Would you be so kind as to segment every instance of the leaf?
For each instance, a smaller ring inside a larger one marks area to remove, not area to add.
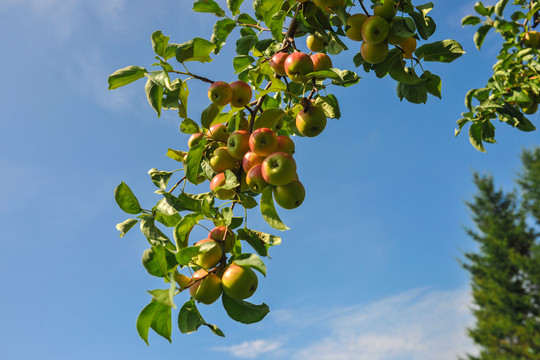
[[[207,326],[214,334],[221,337],[225,337],[225,335],[217,326],[212,324],[204,323],[203,325]]]
[[[200,141],[188,151],[187,158],[185,165],[185,172],[187,180],[194,184],[198,184],[197,181],[197,177],[198,177],[201,160],[206,146],[206,142],[204,139]]]
[[[192,61],[198,61],[203,63],[207,62],[211,62],[212,60],[209,56],[212,51],[216,48],[216,45],[209,41],[198,37],[179,45],[176,50],[176,58],[178,62],[182,63]]]
[[[165,243],[170,241],[168,237],[155,226],[155,222],[153,217],[147,217],[149,218],[142,219],[140,225],[141,232],[145,235],[150,244],[155,245],[157,244],[164,245]]]
[[[118,236],[123,237],[133,226],[137,224],[140,220],[134,219],[128,219],[123,222],[116,225],[116,229],[121,232]]]
[[[178,318],[178,326],[181,333],[188,334],[196,331],[200,326],[204,324],[204,321],[196,308],[194,300],[188,300],[182,307],[179,313]]]
[[[199,133],[200,131],[198,124],[193,120],[188,118],[185,118],[181,123],[180,127],[180,131],[183,133],[188,134],[192,134]]]
[[[151,39],[152,43],[152,47],[155,53],[160,56],[165,57],[166,50],[170,37],[163,35],[161,31],[156,31],[152,34]]]
[[[283,29],[284,21],[286,17],[286,11],[280,10],[274,14],[270,17],[265,17],[265,22],[270,29],[273,37],[277,42],[283,42]]]
[[[196,0],[193,5],[193,11],[197,12],[210,13],[211,13],[219,17],[221,17],[225,16],[225,13],[223,9],[213,0]]]
[[[186,247],[188,243],[189,235],[194,226],[198,223],[198,221],[204,218],[203,214],[197,213],[191,213],[184,216],[180,222],[175,226],[174,231],[174,237],[178,250]]]
[[[172,172],[164,171],[158,171],[156,168],[152,169],[148,172],[151,177],[152,182],[159,188],[165,190],[167,186],[169,180],[173,173]]]
[[[166,155],[167,156],[170,158],[179,162],[183,162],[185,154],[187,154],[188,153],[183,151],[177,150],[175,150],[168,148]]]
[[[227,5],[229,9],[232,13],[234,15],[238,15],[240,7],[244,0],[227,0]]]
[[[137,199],[129,187],[123,181],[114,189],[114,196],[117,203],[120,208],[125,212],[131,214],[138,214],[142,212],[142,208],[141,208]]]
[[[143,78],[147,71],[146,69],[138,66],[129,66],[122,69],[117,70],[108,77],[109,91],[123,86],[133,82],[139,79]]]
[[[255,60],[254,58],[248,55],[240,55],[233,58],[233,67],[235,71],[235,74],[242,72],[244,70],[252,64]]]
[[[428,93],[441,99],[442,97],[441,91],[442,87],[442,83],[440,77],[426,70],[422,75],[421,78],[425,78],[428,79],[428,80],[425,85]]]
[[[256,231],[249,229],[246,228],[237,230],[238,237],[239,239],[247,241],[255,250],[259,255],[263,256],[268,257],[268,249],[269,247],[281,244],[281,238],[276,236],[258,231]]]
[[[158,277],[165,277],[168,275],[169,271],[173,269],[178,265],[174,254],[169,251],[166,247],[159,245],[155,245],[150,248],[145,250],[143,253],[141,261],[144,267],[149,274]]]
[[[266,267],[264,263],[261,258],[257,255],[255,254],[246,253],[238,255],[234,260],[234,263],[240,266],[246,266],[254,269],[258,271],[265,276],[266,276]]]
[[[509,0],[500,0],[495,6],[495,12],[499,17],[503,17],[503,13],[506,6],[509,2]]]
[[[225,43],[228,37],[232,31],[236,26],[235,20],[228,19],[224,19],[218,20],[215,24],[213,28],[213,33],[210,41],[216,45],[216,47],[214,50],[214,54],[218,54]]]
[[[477,150],[482,152],[486,152],[482,142],[482,122],[473,122],[470,127],[469,132],[469,138],[470,142]]]
[[[176,254],[176,259],[179,265],[181,266],[185,266],[189,264],[193,258],[193,257],[197,256],[200,252],[200,246],[193,246],[189,247],[185,247],[180,249]]]
[[[461,24],[462,26],[469,25],[476,25],[480,23],[481,23],[481,19],[479,17],[471,15],[470,15],[463,18]]]
[[[415,54],[419,59],[423,59],[426,61],[433,61],[440,62],[449,63],[462,56],[465,52],[462,47],[458,42],[454,40],[449,39],[447,40],[439,41],[423,45],[416,49]]]
[[[325,113],[328,118],[339,119],[341,116],[339,105],[338,101],[335,95],[331,94],[327,96],[318,96],[315,101],[315,104],[321,107]]]
[[[205,128],[210,128],[214,119],[218,116],[220,112],[220,108],[212,102],[201,114],[201,125]]]
[[[426,16],[422,13],[413,11],[408,14],[413,18],[416,25],[417,31],[422,39],[426,40],[434,33],[436,29],[436,25],[432,18],[428,16]]]
[[[146,305],[140,313],[137,319],[136,326],[138,332],[140,337],[145,341],[147,345],[149,345],[148,338],[148,333],[152,323],[155,314],[158,308],[163,305],[157,302],[153,301]]]
[[[149,77],[145,86],[145,91],[148,101],[151,106],[157,113],[159,118],[161,114],[161,110],[163,95],[163,88],[155,83]]]
[[[255,305],[245,301],[233,299],[223,293],[222,296],[222,300],[223,306],[230,318],[236,321],[246,324],[250,324],[258,322],[262,320],[270,311],[268,305],[264,304],[259,305]]]
[[[278,230],[284,231],[289,229],[281,220],[276,212],[272,195],[273,190],[273,186],[268,186],[263,189],[260,201],[260,205],[261,213],[264,219],[269,225]]]
[[[478,29],[473,38],[475,45],[478,50],[480,50],[487,34],[492,27],[493,26],[487,25],[483,25],[478,28]]]
[[[248,55],[253,46],[255,45],[257,41],[257,37],[254,35],[247,35],[249,36],[244,36],[238,39],[236,43],[236,53],[239,55]]]
[[[176,306],[173,301],[170,290],[168,289],[157,289],[153,290],[148,290],[147,292],[153,296],[153,297],[156,301],[166,305],[169,307],[177,309],[176,308]]]

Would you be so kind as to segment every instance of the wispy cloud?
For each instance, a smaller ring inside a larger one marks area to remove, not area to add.
[[[224,347],[217,347],[213,349],[226,352],[235,357],[242,358],[257,358],[265,354],[271,353],[277,350],[281,347],[281,343],[277,341],[258,339],[259,340],[247,341],[240,344]]]

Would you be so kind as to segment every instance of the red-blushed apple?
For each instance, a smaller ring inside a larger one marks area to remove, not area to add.
[[[224,124],[213,124],[215,125],[211,125],[207,132],[207,137],[218,141],[227,142],[227,140],[229,136],[229,132],[227,126]]]
[[[277,137],[277,143],[278,143],[277,147],[276,152],[284,152],[290,154],[288,155],[293,155],[295,150],[295,145],[293,141],[290,137],[284,135],[280,135],[278,136]]]
[[[403,49],[403,58],[408,59],[412,59],[412,56],[417,46],[417,41],[414,37],[411,37],[407,38],[402,42],[398,45]]]
[[[246,152],[250,150],[249,143],[250,133],[244,130],[238,130],[229,136],[227,143],[227,148],[231,156],[236,159],[242,159]]]
[[[197,301],[207,305],[214,303],[221,296],[222,290],[222,282],[220,278],[214,273],[209,273],[203,269],[199,269],[194,273],[192,278],[195,282],[190,286],[189,290],[191,297]]]
[[[359,13],[359,14],[350,15],[347,21],[347,25],[351,27],[346,31],[346,36],[350,39],[356,41],[362,41],[363,39],[361,29],[362,29],[362,25],[364,22],[368,17],[364,14]]]
[[[219,243],[223,243],[223,247],[225,252],[230,252],[233,248],[235,244],[235,237],[231,230],[224,226],[216,227],[209,232],[208,237],[210,239],[212,239]]]
[[[188,140],[188,146],[190,149],[195,146],[197,145],[200,140],[204,139],[204,134],[200,133],[194,133],[196,134],[192,134]]]
[[[285,68],[284,67],[285,61],[289,54],[284,52],[279,52],[272,56],[271,60],[270,58],[269,64],[274,73],[281,76],[286,76]]]
[[[326,115],[322,109],[318,105],[311,104],[306,108],[300,110],[296,117],[296,126],[300,133],[305,136],[310,137],[314,137],[318,135],[325,129],[327,121]]]
[[[373,10],[374,11],[374,15],[380,16],[387,20],[391,20],[397,13],[397,7],[396,3],[392,0],[385,0],[383,4],[376,5]]]
[[[219,188],[226,184],[226,178],[224,173],[219,173],[213,177],[210,183],[210,189],[215,195],[218,199],[223,200],[227,200],[235,198],[236,193],[234,189],[227,189]]]
[[[216,241],[207,238],[199,241],[193,245],[197,246],[201,246],[205,243],[204,247],[207,248],[207,251],[199,254],[193,258],[193,261],[196,265],[205,269],[210,269],[216,266],[220,261],[223,253],[220,245]]]
[[[277,137],[275,133],[271,129],[267,128],[259,128],[254,131],[250,136],[249,141],[249,146],[252,152],[259,156],[263,157],[267,156],[271,154],[276,151],[277,145]]]
[[[230,297],[234,299],[241,300],[246,299],[252,296],[256,290],[258,285],[258,279],[254,271],[248,267],[239,266],[233,263],[227,267],[222,277],[222,283],[223,291]]]
[[[249,171],[246,176],[246,181],[250,189],[251,190],[257,193],[261,193],[264,188],[269,185],[267,181],[263,178],[262,171],[262,167],[260,164],[252,167]]]
[[[233,107],[241,108],[247,105],[251,101],[252,95],[252,90],[250,86],[246,82],[238,80],[230,84],[232,91],[232,98],[230,102]]]
[[[290,54],[285,61],[284,67],[287,75],[293,82],[300,83],[307,81],[306,74],[313,72],[314,68],[313,62],[310,56],[302,52],[295,52]]]
[[[323,50],[324,50],[325,46],[324,40],[312,34],[309,34],[306,38],[306,44],[309,50],[315,52],[319,52]]]
[[[292,209],[296,208],[301,205],[305,198],[305,189],[301,182],[297,180],[293,180],[289,183],[284,185],[276,186],[274,189],[274,198],[276,203],[280,206],[285,209]]]
[[[261,165],[262,175],[265,181],[272,185],[283,185],[292,181],[296,175],[297,166],[295,161],[291,155],[283,152],[277,152],[267,156]]]
[[[323,53],[317,53],[310,56],[314,65],[314,71],[326,70],[332,68],[333,64],[331,59],[327,54]]]
[[[369,17],[363,22],[361,30],[364,42],[371,44],[378,44],[383,42],[387,38],[390,28],[389,23],[382,17],[373,15]]]
[[[265,157],[256,155],[253,151],[248,151],[245,155],[242,161],[242,167],[245,173],[247,174],[252,167],[256,165],[262,164],[263,161]]]
[[[374,64],[379,63],[385,60],[388,54],[388,44],[385,42],[377,44],[370,44],[364,41],[361,46],[361,54],[364,60],[369,63]]]
[[[232,99],[233,93],[231,86],[227,83],[223,81],[214,82],[209,88],[208,93],[209,98],[216,106],[224,106],[228,104]]]
[[[220,173],[226,170],[233,170],[238,164],[238,160],[231,156],[228,151],[227,147],[218,147],[213,153],[209,161],[211,167],[216,173]]]

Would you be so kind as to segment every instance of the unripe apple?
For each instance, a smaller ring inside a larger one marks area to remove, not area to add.
[[[231,156],[228,151],[227,147],[218,147],[213,153],[209,161],[211,167],[216,173],[220,173],[226,170],[232,170],[238,165],[238,160]]]
[[[267,181],[264,178],[262,174],[262,167],[260,164],[252,167],[249,171],[246,176],[246,181],[250,189],[251,190],[257,193],[261,193],[264,188],[269,185]]]
[[[229,132],[227,126],[224,124],[213,124],[215,125],[211,125],[207,132],[207,137],[218,141],[227,142],[227,140],[229,136]]]
[[[285,185],[276,186],[274,189],[274,198],[276,203],[280,206],[285,209],[292,209],[296,208],[301,205],[305,198],[305,189],[301,182],[296,179]]]
[[[331,59],[327,54],[323,53],[317,53],[310,56],[314,65],[314,71],[326,70],[332,68],[333,64]]]
[[[300,111],[296,117],[296,126],[300,133],[305,136],[309,137],[313,137],[319,135],[324,129],[326,125],[327,121],[326,115],[322,109],[319,106],[311,104],[308,108],[304,108]]]
[[[368,17],[364,14],[358,13],[360,14],[355,14],[351,16],[347,19],[347,25],[351,27],[346,31],[346,36],[350,39],[356,41],[363,41],[362,32],[362,25]]]
[[[194,244],[196,246],[201,246],[204,244],[210,244],[205,246],[210,246],[207,252],[201,253],[194,257],[193,262],[197,265],[205,269],[210,269],[216,266],[220,261],[222,257],[223,253],[220,245],[215,241],[211,239],[203,239]]]
[[[256,274],[251,268],[239,266],[235,264],[230,264],[222,275],[222,283],[223,291],[230,297],[234,299],[240,300],[248,298],[252,296],[256,290],[258,285],[258,280]]]
[[[377,44],[370,44],[364,41],[361,46],[361,54],[364,60],[369,63],[374,64],[379,63],[385,60],[388,54],[388,44],[385,42]]]
[[[211,304],[217,300],[221,296],[222,290],[222,281],[217,275],[213,273],[208,273],[205,269],[201,269],[196,271],[193,275],[193,279],[196,280],[190,287],[189,290],[191,297],[197,301],[207,305]]]
[[[325,47],[324,40],[312,34],[309,34],[306,38],[306,44],[309,50],[314,52],[318,52],[323,51]]]
[[[340,6],[345,6],[345,0],[314,0],[314,3],[318,6],[325,8],[330,8]]]
[[[414,37],[410,37],[408,38],[407,38],[402,42],[398,45],[403,49],[403,58],[407,59],[411,59],[413,54],[416,49],[417,45],[417,41]]]
[[[284,185],[292,181],[296,175],[297,166],[295,161],[291,155],[281,152],[277,152],[266,157],[261,166],[262,175],[265,181],[272,185]]]
[[[241,108],[247,105],[251,101],[252,95],[252,89],[246,82],[238,80],[230,84],[232,91],[232,98],[230,102],[233,107]]]
[[[290,154],[288,155],[293,155],[295,150],[295,145],[293,141],[290,137],[284,135],[280,135],[278,136],[277,137],[277,143],[278,143],[277,147],[276,152],[284,152]]]
[[[305,75],[314,71],[314,66],[310,56],[302,52],[296,52],[291,54],[286,58],[284,66],[287,76],[294,82],[298,83],[302,83],[307,80]]]
[[[244,157],[242,161],[242,167],[245,173],[247,174],[253,166],[262,164],[263,161],[265,157],[261,156],[259,156],[252,151],[248,151],[244,156]]]
[[[236,193],[234,189],[228,189],[218,188],[226,184],[226,178],[224,173],[220,173],[215,175],[211,181],[210,185],[210,189],[215,195],[218,199],[223,200],[227,200],[231,199],[235,197]]]
[[[249,146],[252,152],[259,156],[263,157],[267,156],[271,154],[276,151],[277,145],[277,137],[275,133],[271,129],[267,128],[259,128],[254,131],[251,135],[249,139]]]
[[[250,126],[249,121],[246,116],[241,116],[240,119],[238,126],[238,130],[243,130],[247,131],[251,130],[249,128]]]
[[[522,41],[524,46],[537,49],[540,48],[540,33],[536,31],[530,31],[526,33],[525,34]]]
[[[219,243],[223,243],[223,247],[225,252],[230,252],[233,248],[235,244],[235,236],[229,228],[225,226],[216,227],[209,232],[208,237],[210,239],[212,239]]]
[[[233,94],[231,86],[227,83],[223,81],[218,81],[213,83],[209,88],[208,93],[209,98],[215,105],[220,106],[225,106],[231,101]]]
[[[371,44],[378,44],[383,42],[387,38],[389,31],[390,27],[388,22],[382,17],[373,15],[369,17],[363,22],[361,31],[364,42]]]
[[[526,114],[530,115],[535,114],[538,110],[539,106],[538,103],[534,102],[530,105],[522,108],[523,113]]]
[[[192,134],[188,140],[188,146],[190,149],[195,146],[197,145],[200,140],[204,139],[204,134],[200,133],[194,133],[196,134]]]
[[[284,65],[286,60],[289,55],[288,53],[283,52],[279,52],[272,56],[271,61],[270,59],[269,64],[274,73],[278,75],[285,76],[287,75],[285,71]]]
[[[394,1],[392,0],[385,0],[383,4],[376,5],[373,10],[374,11],[374,15],[380,16],[388,20],[392,19],[396,14],[397,12],[397,7]]]
[[[229,153],[233,158],[238,159],[242,159],[246,152],[250,150],[249,143],[250,133],[244,130],[238,130],[229,136],[227,144],[227,148]]]

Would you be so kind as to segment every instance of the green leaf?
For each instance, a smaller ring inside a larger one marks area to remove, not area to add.
[[[256,14],[260,18],[265,18],[265,23],[267,17],[271,16],[280,10],[283,4],[283,0],[253,0],[253,8]]]
[[[286,11],[280,10],[274,14],[270,17],[265,17],[265,21],[267,25],[270,29],[273,37],[277,42],[283,42],[283,28],[284,22],[286,15]]]
[[[228,37],[232,31],[236,26],[236,22],[232,20],[227,18],[225,19],[221,19],[216,22],[213,28],[213,33],[210,41],[216,45],[216,47],[214,50],[214,54],[218,54],[225,43]]]
[[[241,72],[250,66],[255,60],[254,58],[248,55],[240,55],[233,58],[233,67],[235,71],[235,75],[236,74]]]
[[[257,255],[255,254],[246,253],[238,255],[234,260],[234,263],[240,266],[246,266],[254,269],[258,271],[265,276],[266,276],[266,267],[264,263],[261,258]]]
[[[222,300],[223,306],[230,318],[236,321],[246,324],[250,324],[258,322],[262,320],[270,311],[268,305],[264,304],[259,305],[255,305],[245,301],[233,299],[223,293],[222,296]]]
[[[182,307],[179,313],[178,318],[178,326],[181,333],[188,334],[196,331],[200,326],[204,324],[204,321],[200,315],[193,300],[188,300]]]
[[[469,132],[469,138],[470,142],[477,150],[482,152],[486,152],[482,142],[482,122],[473,122],[470,127]]]
[[[260,201],[260,205],[261,213],[264,219],[269,225],[278,230],[284,231],[289,229],[281,220],[278,215],[275,208],[273,199],[272,195],[273,191],[273,186],[268,186],[263,189]]]
[[[155,53],[160,56],[165,57],[166,50],[170,37],[163,35],[161,31],[156,31],[152,34],[151,39],[152,43],[152,47]]]
[[[415,54],[419,59],[423,59],[426,61],[433,61],[440,62],[449,63],[462,56],[465,52],[462,47],[458,42],[454,40],[449,39],[447,40],[439,41],[423,45],[416,49]]]
[[[158,310],[163,304],[157,303],[159,302],[152,301],[142,310],[137,319],[136,326],[138,332],[140,337],[145,341],[147,345],[149,345],[148,338],[148,333],[152,323],[155,315]]]
[[[199,213],[191,213],[184,216],[180,222],[175,226],[174,231],[174,238],[178,249],[186,248],[188,244],[189,235],[194,226],[202,219],[205,217]]]
[[[161,114],[162,101],[163,97],[163,88],[157,84],[149,78],[148,79],[145,86],[145,92],[149,103],[154,110],[155,110],[159,118]]]
[[[200,248],[201,250],[201,246],[191,246],[189,247],[185,247],[180,249],[176,254],[176,260],[180,266],[185,266],[189,264],[192,260],[193,258],[194,257],[201,253]],[[203,244],[206,245],[207,243]]]
[[[122,237],[135,225],[141,220],[133,219],[128,219],[123,222],[116,225],[116,229],[121,232],[119,236]]]
[[[318,96],[315,101],[315,104],[321,107],[325,113],[328,118],[339,119],[341,116],[339,105],[338,101],[335,95],[331,94],[327,96]]]
[[[410,85],[418,85],[427,82],[427,79],[422,79],[418,77],[413,68],[409,67],[404,67],[405,62],[397,61],[389,68],[389,75],[395,80],[403,84]]]
[[[152,182],[159,188],[165,190],[167,186],[169,180],[173,173],[172,172],[164,171],[160,171],[154,168],[147,173],[151,176],[151,178]]]
[[[125,212],[131,214],[137,214],[141,213],[143,209],[141,208],[137,199],[131,190],[128,185],[122,182],[114,189],[114,196],[117,203],[120,208]]]
[[[180,129],[181,133],[192,134],[199,133],[200,131],[198,124],[193,120],[188,118],[186,118],[181,122]]]
[[[225,16],[225,13],[223,9],[221,9],[219,5],[213,0],[196,0],[193,5],[193,11],[198,12],[211,13],[219,17],[221,17]]]
[[[174,269],[178,265],[175,258],[175,254],[171,253],[166,247],[159,245],[155,245],[150,248],[144,251],[141,259],[143,266],[147,271],[150,274],[157,277],[166,277],[170,270]]]
[[[417,31],[422,39],[426,40],[435,32],[436,28],[436,24],[431,17],[427,16],[423,13],[417,12],[412,12],[408,14],[413,18],[416,25]]]
[[[462,26],[469,25],[476,25],[480,23],[481,23],[481,19],[479,17],[471,15],[464,17],[461,22]]]
[[[153,297],[156,301],[166,305],[169,307],[177,309],[176,308],[176,306],[173,301],[173,297],[171,295],[171,291],[168,289],[157,289],[153,290],[148,290],[147,292],[153,296]],[[173,289],[174,291],[174,286]]]
[[[182,218],[178,213],[175,213],[171,215],[165,214],[161,212],[158,210],[155,215],[155,220],[168,227],[175,227],[177,224]]]
[[[203,63],[207,62],[211,62],[212,60],[209,56],[212,51],[216,48],[216,45],[209,41],[198,37],[193,39],[178,46],[176,50],[176,58],[178,62],[182,63],[192,61],[198,61]]]
[[[503,17],[503,13],[506,6],[509,2],[509,0],[500,0],[495,6],[495,12],[499,17]]]
[[[122,69],[117,70],[108,77],[109,91],[123,86],[133,82],[139,79],[143,78],[147,71],[146,69],[138,66],[129,66]]]
[[[208,129],[219,114],[220,110],[219,106],[218,106],[213,103],[211,103],[201,114],[201,124],[203,127]]]
[[[158,244],[162,245],[170,241],[168,237],[155,226],[155,221],[154,217],[148,217],[141,220],[140,227],[141,231],[146,237],[150,244],[154,245]]]
[[[492,27],[491,25],[483,25],[478,28],[478,29],[473,38],[475,45],[478,50],[480,50],[487,34]]]
[[[428,93],[441,99],[442,97],[441,91],[442,87],[442,83],[440,77],[426,70],[422,75],[421,78],[425,78],[429,80],[428,81],[425,85]]]
[[[212,324],[204,323],[203,325],[207,326],[214,334],[221,337],[225,337],[225,335],[217,326]]]
[[[232,13],[234,15],[238,15],[240,7],[244,0],[227,0],[227,5],[229,9]]]
[[[480,15],[485,16],[489,16],[490,14],[488,9],[484,6],[482,2],[476,2],[474,6],[474,10]]]
[[[188,103],[187,102],[189,94],[189,90],[188,87],[187,82],[183,82],[181,87],[180,90],[179,101],[180,99],[180,105],[178,109],[178,113],[180,117],[185,118],[187,117],[187,107]]]
[[[249,36],[244,36],[238,39],[236,43],[236,53],[239,55],[248,55],[253,46],[255,45],[257,41],[257,37],[253,35],[247,35]]]
[[[459,134],[464,126],[466,124],[471,120],[464,118],[457,120],[458,128],[459,129],[455,129],[455,136],[459,135]]]
[[[187,180],[194,184],[198,184],[197,181],[197,177],[198,177],[201,160],[206,146],[206,141],[203,139],[189,150],[187,155],[187,159],[185,163],[185,172]]]
[[[281,244],[281,238],[273,235],[245,228],[237,230],[238,237],[239,239],[247,241],[260,256],[268,257],[268,249],[269,247]]]
[[[171,318],[171,307],[170,307],[159,302],[156,303],[160,305],[156,309],[152,321],[151,328],[158,334],[165,338],[170,342],[171,342],[172,323]]]
[[[188,153],[183,151],[177,150],[175,150],[168,148],[166,155],[167,156],[170,158],[179,162],[183,162],[185,154],[187,154]]]

